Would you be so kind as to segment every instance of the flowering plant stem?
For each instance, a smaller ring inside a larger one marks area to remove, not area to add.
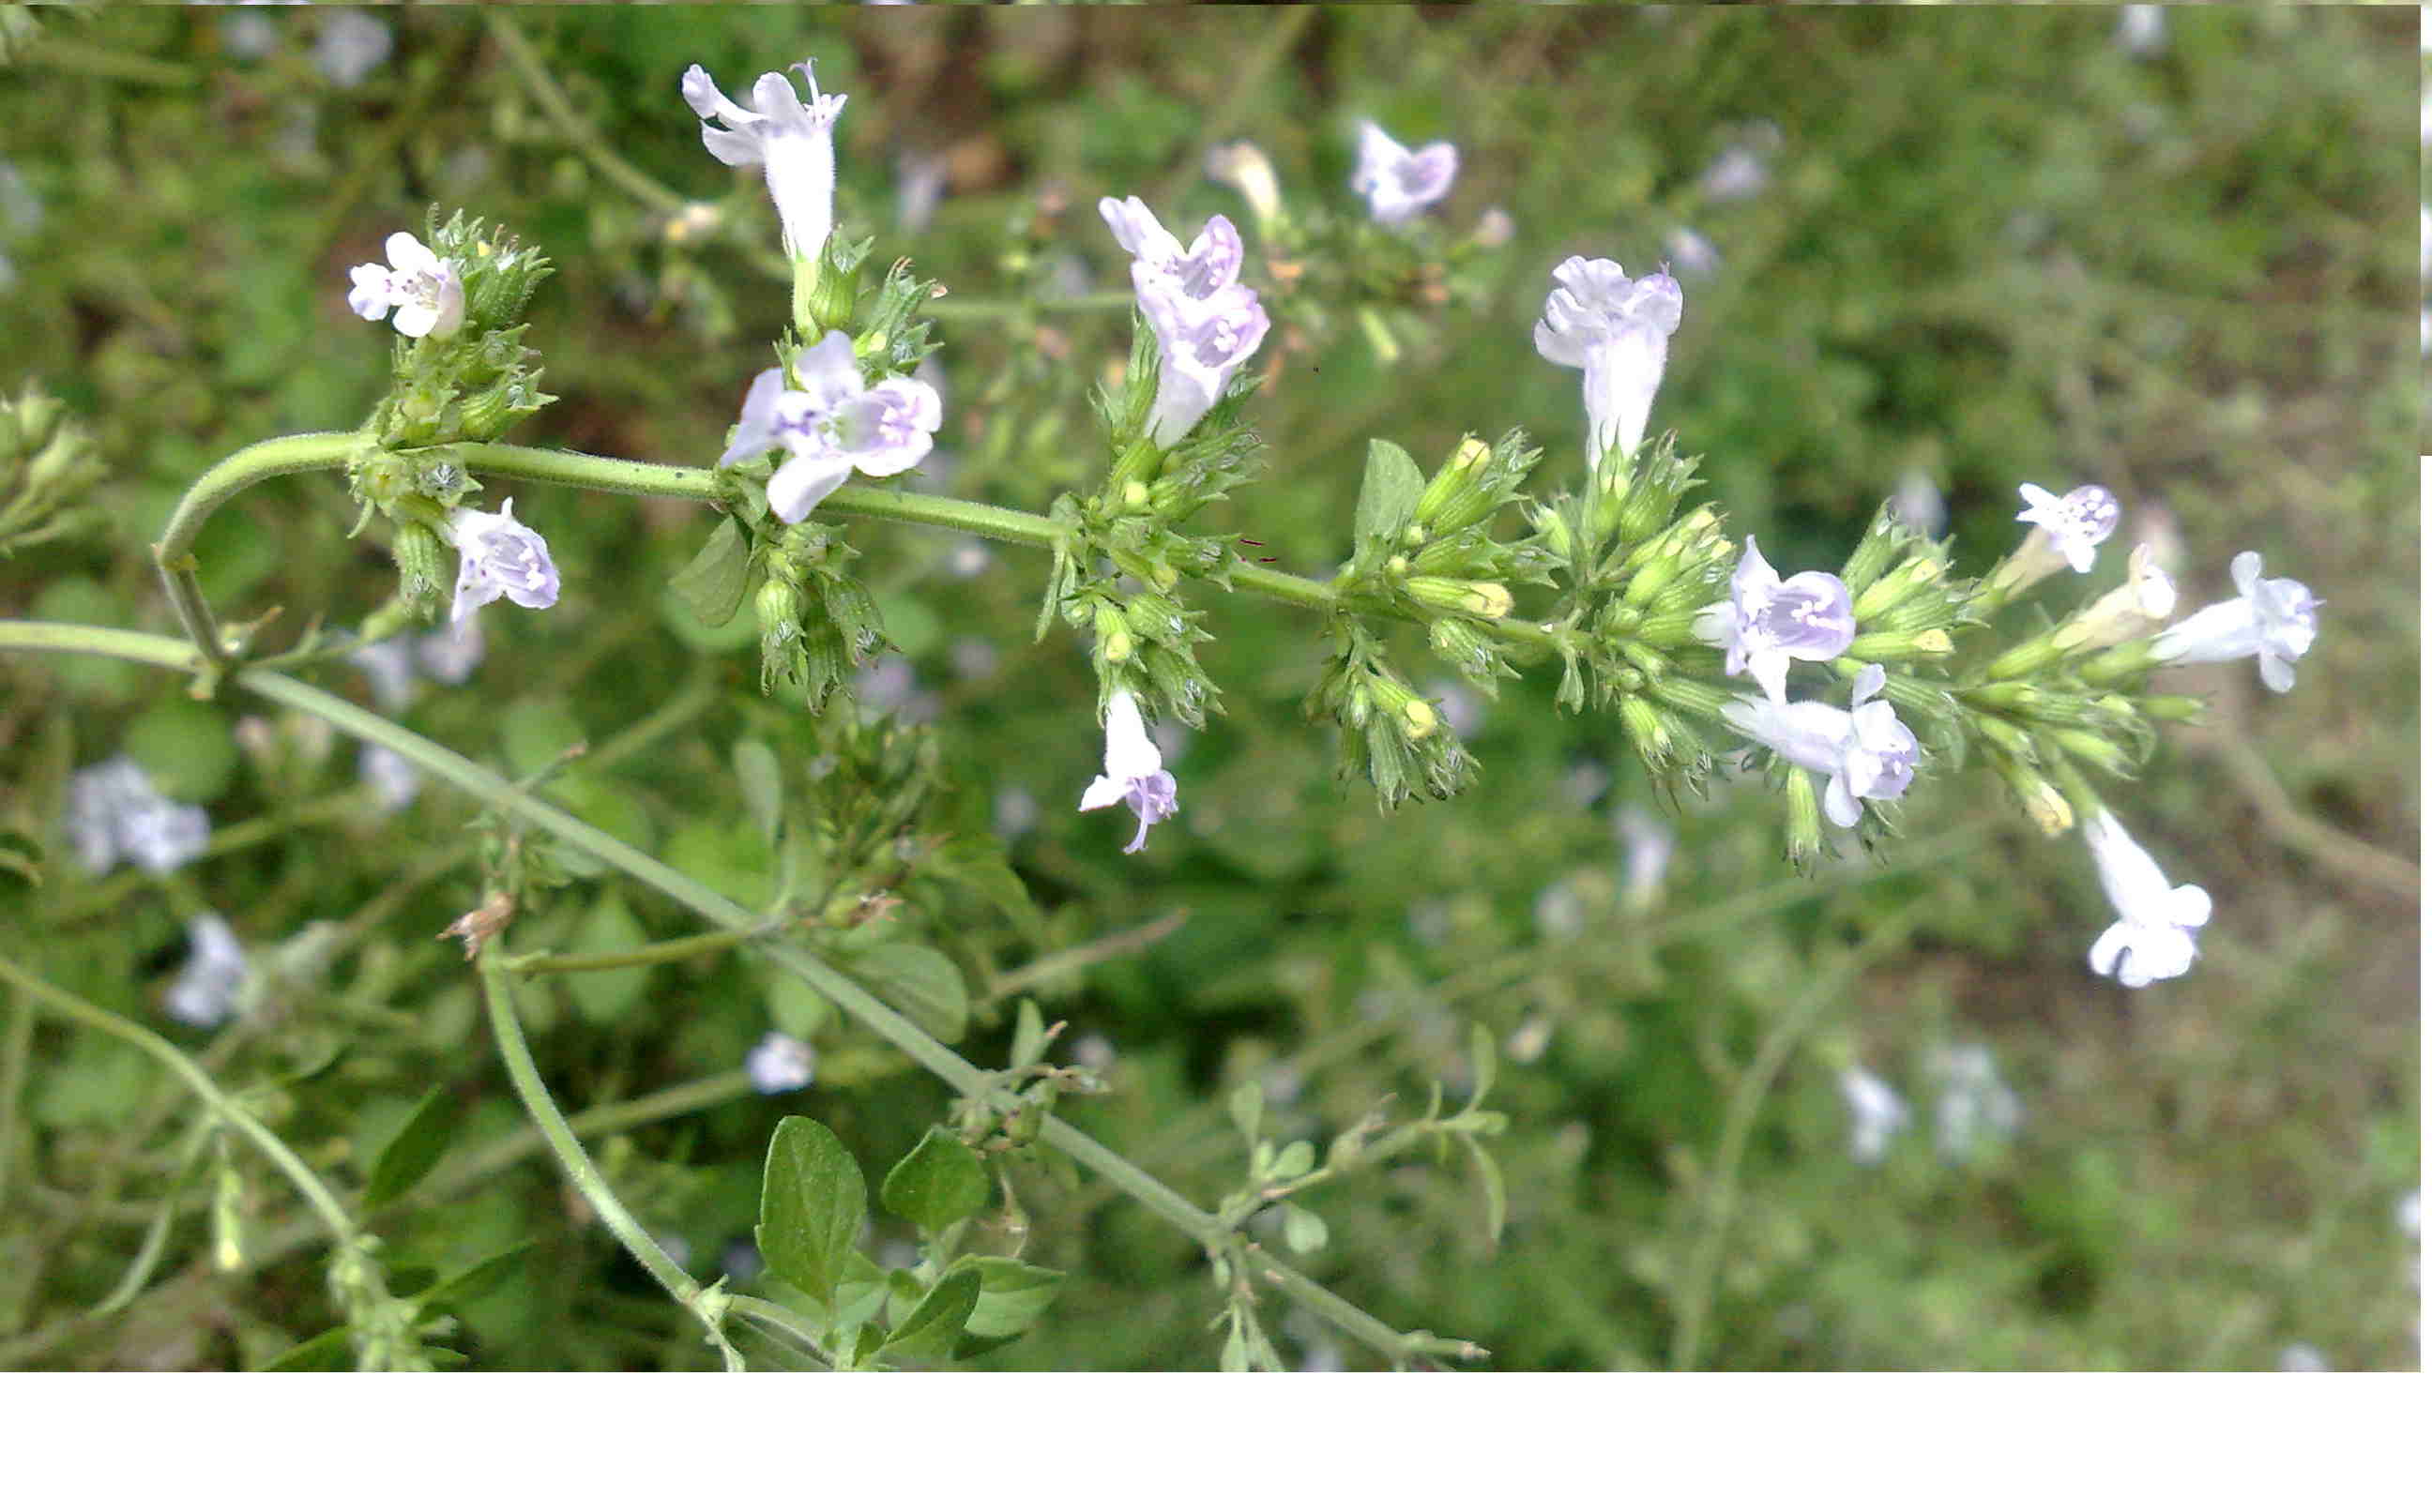
[[[199,1066],[165,1039],[118,1015],[69,994],[0,956],[0,980],[17,987],[22,1001],[43,1008],[71,1022],[124,1041],[164,1066],[191,1087],[214,1117],[253,1143],[291,1182],[340,1244],[350,1245],[359,1238],[357,1224],[336,1195],[289,1146],[219,1087]]]
[[[554,836],[729,931],[752,931],[762,921],[717,891],[524,791],[521,787],[450,750],[356,705],[275,672],[253,666],[233,674],[237,685],[270,701],[322,718],[348,736],[392,749],[428,773]],[[751,947],[813,986],[849,1016],[967,1097],[983,1096],[992,1079],[813,953],[771,941]],[[1067,1122],[1049,1117],[1040,1136],[1213,1252],[1232,1238],[1227,1225]],[[40,650],[108,655],[194,674],[207,670],[200,652],[173,639],[127,630],[0,619],[0,650]],[[1475,1348],[1393,1329],[1276,1261],[1261,1259],[1259,1273],[1280,1291],[1332,1320],[1351,1336],[1396,1363]],[[504,1050],[522,1042],[519,1029],[493,988],[492,1016]],[[534,1110],[545,1133],[565,1127],[551,1103],[547,1119]],[[491,958],[483,970],[501,983],[510,979],[501,961]],[[565,1130],[565,1144],[580,1154],[579,1143]],[[990,508],[945,500],[965,510]]]

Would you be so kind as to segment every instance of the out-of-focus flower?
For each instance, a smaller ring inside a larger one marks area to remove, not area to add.
[[[401,711],[411,703],[414,691],[415,647],[414,637],[398,636],[363,647],[347,654],[346,661],[363,672],[370,684],[375,703],[389,714]]]
[[[477,615],[423,634],[415,640],[414,655],[424,673],[434,680],[452,687],[464,684],[485,657],[486,642]]]
[[[363,319],[378,322],[395,311],[392,324],[400,334],[416,339],[431,336],[447,338],[462,328],[464,317],[464,292],[460,271],[408,232],[391,234],[384,246],[389,264],[367,263],[355,266],[349,273],[353,287],[348,296],[349,307]]]
[[[234,1014],[247,970],[245,952],[227,922],[217,913],[204,912],[188,920],[190,956],[164,1001],[167,1014],[181,1022],[202,1029],[217,1027]]]
[[[2020,1106],[2015,1092],[2001,1080],[1990,1049],[1978,1043],[1943,1050],[1934,1059],[1934,1069],[1942,1084],[1936,1106],[1937,1149],[1947,1161],[1965,1161],[1985,1138],[2005,1139],[2016,1132],[2020,1120]]]
[[[509,496],[496,514],[460,507],[449,512],[448,529],[460,553],[460,570],[450,619],[458,624],[481,607],[502,596],[523,608],[547,609],[558,600],[560,581],[546,542],[539,534],[512,516],[513,498]]]
[[[833,230],[835,179],[834,129],[848,96],[819,93],[809,59],[798,65],[812,94],[807,106],[781,72],[760,75],[751,94],[753,109],[746,109],[726,97],[700,64],[689,66],[680,86],[686,104],[703,120],[702,143],[714,157],[732,167],[760,166],[778,211],[788,254],[801,260],[819,258]]]
[[[312,51],[313,63],[324,78],[340,89],[352,89],[391,55],[394,40],[388,24],[353,8],[322,10],[322,25]]]
[[[1902,524],[1918,534],[1931,539],[1940,537],[1948,524],[1948,510],[1942,492],[1930,475],[1921,469],[1912,468],[1903,475],[1891,499],[1892,512]]]
[[[1700,175],[1697,185],[1700,194],[1711,202],[1726,203],[1752,197],[1763,193],[1770,184],[1770,170],[1765,154],[1772,141],[1778,141],[1778,130],[1769,138],[1757,138],[1749,143],[1732,144],[1717,154]]]
[[[1666,359],[1669,336],[1678,329],[1682,311],[1680,285],[1665,272],[1632,279],[1613,260],[1574,257],[1558,265],[1552,274],[1556,285],[1533,331],[1536,349],[1546,361],[1583,369],[1583,401],[1589,416],[1588,459],[1592,474],[1609,450],[1636,448],[1642,439]]]
[[[942,418],[942,404],[935,389],[916,378],[891,377],[866,386],[848,333],[834,329],[796,357],[792,371],[800,388],[787,388],[781,369],[761,372],[749,391],[734,442],[718,459],[723,468],[780,446],[791,454],[768,479],[768,494],[772,511],[786,523],[798,523],[856,470],[872,477],[890,477],[915,467],[928,453]]]
[[[2167,7],[2157,4],[2130,4],[2122,7],[2115,37],[2119,46],[2132,57],[2150,57],[2161,51],[2167,42]]]
[[[1360,125],[1359,160],[1350,186],[1367,199],[1373,220],[1389,226],[1408,221],[1448,193],[1459,168],[1457,149],[1447,142],[1430,143],[1415,150],[1406,149],[1371,121]]]
[[[2168,574],[2154,564],[2153,547],[2141,544],[2131,550],[2126,582],[2106,594],[2058,628],[2054,634],[2054,644],[2070,652],[2098,649],[2152,634],[2167,621],[2176,604],[2176,590]]]
[[[1268,157],[1253,143],[1244,141],[1212,146],[1206,159],[1208,176],[1242,194],[1261,230],[1274,227],[1281,218],[1282,206],[1277,176]]]
[[[1684,226],[1676,227],[1665,235],[1664,245],[1669,261],[1668,266],[1677,269],[1680,277],[1692,280],[1709,277],[1720,268],[1722,258],[1711,241],[1693,228]]]
[[[1108,700],[1106,723],[1105,772],[1089,783],[1078,806],[1083,812],[1126,802],[1140,821],[1134,840],[1123,848],[1127,855],[1143,848],[1150,826],[1174,814],[1178,807],[1175,780],[1163,769],[1160,752],[1148,736],[1135,699],[1127,690],[1118,689]]]
[[[422,781],[419,770],[404,757],[387,747],[364,744],[359,758],[359,774],[362,781],[377,793],[382,812],[398,813],[412,805],[421,789]]]
[[[2034,526],[2030,539],[2040,539],[2065,561],[2069,569],[2081,575],[2091,571],[2099,546],[2112,535],[2121,516],[2116,497],[2098,485],[2083,485],[2059,497],[2032,483],[2020,485],[2019,494],[2029,506],[2016,517]]]
[[[1670,826],[1642,808],[1626,804],[1614,811],[1613,827],[1623,850],[1624,900],[1631,909],[1642,911],[1651,906],[1659,897],[1675,848],[1676,837]]]
[[[896,212],[898,228],[909,235],[927,229],[948,182],[948,164],[943,158],[906,150],[897,155]]]
[[[1838,1082],[1850,1120],[1849,1159],[1860,1166],[1879,1165],[1887,1153],[1891,1140],[1908,1126],[1912,1118],[1907,1104],[1892,1087],[1862,1067],[1851,1066],[1843,1069]]]
[[[1846,584],[1834,574],[1810,570],[1783,579],[1772,568],[1751,535],[1733,575],[1730,596],[1699,613],[1694,631],[1708,644],[1726,650],[1726,675],[1736,676],[1745,671],[1760,684],[1777,706],[1786,700],[1786,680],[1790,660],[1829,661],[1845,653],[1856,635],[1852,601]]]
[[[1136,289],[1143,272],[1169,282],[1176,292],[1192,300],[1206,300],[1237,283],[1244,254],[1240,234],[1228,218],[1220,215],[1210,217],[1187,251],[1137,195],[1119,201],[1109,196],[1100,199],[1100,212],[1121,245],[1133,255]]]
[[[773,1030],[765,1035],[746,1056],[745,1068],[753,1088],[764,1095],[779,1095],[795,1091],[813,1084],[817,1062],[815,1048],[801,1040]]]
[[[75,773],[69,781],[65,825],[71,843],[88,870],[105,874],[124,858],[157,875],[165,875],[200,855],[210,840],[209,814],[199,806],[173,803],[156,790],[144,767],[130,756],[122,755]]]
[[[2324,1372],[2332,1369],[2325,1357],[2312,1346],[2302,1341],[2288,1345],[2281,1353],[2277,1362],[2277,1369],[2284,1372]]]
[[[2121,916],[2097,939],[2089,953],[2089,966],[2099,976],[2116,976],[2122,985],[2136,988],[2185,974],[2197,955],[2196,932],[2209,918],[2212,905],[2207,892],[2192,882],[2172,888],[2159,866],[2107,810],[2098,810],[2086,821],[2085,830],[2105,894]]]
[[[2303,583],[2291,579],[2264,580],[2261,554],[2248,550],[2232,559],[2232,577],[2240,597],[2207,606],[2161,632],[2151,648],[2156,661],[2175,664],[2232,661],[2257,656],[2262,682],[2274,693],[2287,693],[2294,684],[2294,662],[2305,655],[2315,639],[2320,601]]]

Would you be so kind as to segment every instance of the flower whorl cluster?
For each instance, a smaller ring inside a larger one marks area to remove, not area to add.
[[[892,376],[870,385],[863,377],[852,337],[831,329],[814,345],[797,354],[790,370],[798,387],[785,386],[785,370],[771,368],[759,373],[749,390],[734,440],[717,463],[723,468],[782,447],[790,456],[768,480],[770,510],[786,524],[798,523],[857,470],[872,477],[892,477],[917,466],[929,453],[942,419],[941,400],[934,387],[917,378]]]
[[[1211,217],[1187,251],[1137,195],[1125,199],[1103,198],[1098,208],[1117,240],[1133,257],[1130,272],[1140,314],[1155,335],[1161,361],[1148,438],[1159,448],[1171,448],[1190,432],[1224,395],[1235,376],[1262,343],[1271,326],[1255,290],[1239,282],[1244,254],[1239,232],[1224,215]]]

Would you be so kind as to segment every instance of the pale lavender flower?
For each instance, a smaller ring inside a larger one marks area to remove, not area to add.
[[[1133,268],[1138,303],[1157,341],[1160,354],[1159,381],[1151,414],[1150,439],[1159,447],[1171,447],[1184,438],[1224,394],[1240,369],[1257,350],[1271,326],[1255,291],[1241,284],[1227,284],[1203,299],[1190,297],[1178,283],[1148,272],[1137,260]]]
[[[2083,485],[2059,497],[2032,483],[2020,485],[2018,492],[2029,507],[2016,517],[2035,527],[2031,539],[2039,539],[2059,555],[2074,572],[2082,575],[2092,570],[2098,546],[2112,535],[2121,516],[2117,498],[2099,485]]]
[[[780,1095],[796,1091],[813,1084],[817,1062],[816,1050],[810,1044],[773,1030],[765,1035],[746,1056],[745,1068],[754,1089],[765,1095]]]
[[[2086,820],[2086,831],[2104,892],[2120,916],[2096,941],[2087,957],[2092,970],[2134,989],[2185,974],[2197,955],[2196,931],[2209,920],[2212,905],[2207,892],[2192,882],[2172,888],[2158,865],[2106,810],[2098,810]]]
[[[1840,1071],[1839,1084],[1850,1120],[1849,1159],[1861,1167],[1880,1164],[1887,1153],[1891,1140],[1908,1126],[1912,1117],[1907,1104],[1892,1087],[1862,1067],[1850,1066]]]
[[[1098,208],[1119,243],[1134,259],[1133,271],[1137,289],[1144,273],[1165,281],[1190,300],[1206,300],[1237,283],[1244,257],[1241,240],[1231,221],[1222,214],[1210,217],[1187,251],[1137,195],[1119,201],[1110,196],[1102,198]]]
[[[535,531],[513,517],[511,496],[496,514],[460,507],[449,512],[448,531],[460,553],[460,572],[451,612],[451,622],[460,624],[481,607],[502,596],[526,609],[546,609],[557,601],[561,582],[545,540]]]
[[[1783,580],[1763,556],[1752,535],[1732,577],[1730,596],[1701,611],[1693,629],[1702,640],[1726,651],[1726,675],[1750,674],[1778,706],[1784,701],[1790,660],[1829,661],[1845,653],[1856,636],[1853,606],[1847,585],[1835,575],[1812,569]]]
[[[341,89],[352,89],[390,56],[394,42],[388,24],[354,8],[340,8],[324,11],[324,19],[312,51],[314,66],[328,81]]]
[[[412,701],[415,689],[415,653],[414,638],[400,636],[363,646],[347,654],[346,661],[363,672],[370,684],[374,700],[383,710],[392,714],[404,710]]]
[[[1849,712],[1809,699],[1789,705],[1737,698],[1720,712],[1725,722],[1801,767],[1829,776],[1824,806],[1826,816],[1843,829],[1857,826],[1863,815],[1863,800],[1898,798],[1913,781],[1919,750],[1916,738],[1887,701],[1876,699],[1887,678],[1882,666],[1870,664],[1854,680]]]
[[[1450,143],[1435,142],[1414,150],[1405,148],[1371,121],[1360,125],[1359,162],[1350,183],[1353,190],[1367,199],[1372,219],[1386,226],[1407,222],[1448,193],[1459,168],[1458,152]]]
[[[779,214],[785,242],[791,256],[806,260],[819,257],[833,230],[835,180],[834,130],[848,96],[819,93],[810,60],[797,64],[812,92],[806,106],[782,73],[760,75],[751,95],[753,109],[745,109],[725,96],[701,66],[694,63],[684,75],[681,87],[685,103],[703,120],[702,143],[715,158],[732,167],[761,166]]]
[[[130,756],[122,755],[75,773],[69,781],[65,824],[70,841],[87,869],[105,874],[124,858],[157,875],[165,875],[199,856],[209,842],[209,814],[199,806],[174,803],[158,792],[143,766]]]
[[[2001,1077],[1991,1050],[1980,1043],[1944,1050],[1935,1057],[1934,1069],[1942,1084],[1936,1106],[1936,1145],[1945,1160],[1955,1162],[1966,1160],[1985,1138],[2005,1139],[2015,1133],[2022,1116],[2018,1097]]]
[[[463,685],[486,657],[486,642],[478,615],[418,636],[414,649],[417,663],[428,677],[448,686]]]
[[[1589,416],[1588,459],[1592,473],[1611,449],[1630,451],[1641,443],[1666,359],[1669,336],[1679,328],[1682,308],[1680,285],[1668,273],[1659,272],[1633,280],[1613,260],[1572,257],[1552,272],[1556,285],[1533,331],[1536,349],[1547,361],[1583,370],[1583,400]]]
[[[214,1028],[235,1014],[247,969],[245,953],[228,923],[218,914],[205,911],[188,921],[190,955],[165,1000],[165,1012],[179,1021],[200,1029]]]
[[[1027,791],[1017,786],[1007,785],[999,789],[993,797],[991,806],[991,831],[999,839],[1010,842],[1037,827],[1040,813],[1037,799]]]
[[[2151,651],[2157,662],[2178,664],[2232,661],[2257,656],[2262,682],[2274,693],[2287,693],[2294,684],[2294,662],[2308,651],[2317,632],[2316,611],[2322,605],[2303,583],[2291,579],[2263,580],[2261,554],[2248,550],[2232,559],[2232,578],[2240,596],[2204,608],[2157,635]]]
[[[768,479],[768,494],[772,511],[786,523],[798,523],[857,470],[873,477],[888,477],[912,469],[928,454],[943,413],[936,389],[917,378],[891,377],[866,386],[849,334],[829,330],[817,344],[797,354],[792,369],[800,388],[786,388],[783,371],[772,368],[758,374],[748,394],[734,441],[718,460],[721,468],[780,446],[791,454]]]
[[[1178,808],[1175,779],[1163,769],[1160,752],[1149,738],[1135,699],[1128,690],[1118,689],[1109,698],[1106,710],[1105,772],[1089,783],[1078,806],[1084,812],[1126,802],[1140,821],[1134,841],[1123,848],[1127,855],[1143,848],[1150,826],[1174,815]]]
[[[395,814],[411,806],[420,791],[422,781],[419,770],[402,755],[384,746],[366,744],[362,747],[358,764],[360,780],[377,793],[381,812]]]
[[[408,338],[448,337],[462,328],[464,317],[464,292],[460,271],[406,231],[390,235],[384,246],[389,264],[364,263],[350,270],[353,287],[348,296],[349,307],[363,319],[378,322],[394,312],[393,327]]]

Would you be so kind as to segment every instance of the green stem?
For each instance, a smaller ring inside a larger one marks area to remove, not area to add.
[[[725,950],[752,938],[753,931],[718,931],[665,940],[629,951],[584,954],[538,954],[509,958],[502,963],[507,969],[520,976],[606,970],[665,964]]]
[[[732,1360],[732,1352],[722,1338],[722,1306],[710,1303],[708,1292],[687,1274],[628,1211],[592,1163],[549,1094],[531,1052],[515,1006],[513,979],[493,939],[483,945],[479,969],[492,1030],[513,1085],[566,1174],[625,1249],[678,1303],[695,1315]]]
[[[65,1019],[127,1042],[159,1062],[186,1083],[215,1116],[242,1134],[280,1168],[342,1245],[356,1238],[356,1224],[335,1195],[286,1143],[223,1092],[206,1072],[170,1043],[140,1026],[56,987],[0,956],[0,979],[16,986],[28,1001],[45,1006]]]
[[[1127,310],[1136,302],[1136,296],[1129,289],[1052,298],[993,297],[950,295],[932,300],[920,307],[920,313],[941,319],[1011,320],[1038,314],[1060,312],[1085,312]]]
[[[31,1005],[11,998],[5,1049],[0,1054],[0,1211],[7,1211],[6,1199],[18,1127],[17,1114],[30,1052],[35,1013]]]
[[[258,697],[325,719],[346,735],[389,748],[437,778],[559,838],[727,930],[749,930],[760,922],[755,916],[713,889],[526,792],[457,753],[361,708],[278,673],[246,667],[233,680]],[[983,1095],[992,1079],[819,958],[792,946],[770,943],[757,946],[768,958],[809,983],[852,1017],[966,1096]],[[1041,1137],[1210,1249],[1225,1240],[1223,1223],[1064,1120],[1049,1117]],[[190,672],[202,669],[198,651],[167,637],[92,627],[0,620],[0,649],[38,649],[105,654]],[[1344,1331],[1398,1362],[1409,1358],[1415,1346],[1382,1322],[1343,1302],[1341,1306],[1363,1320]],[[1287,1277],[1295,1274],[1277,1263],[1274,1270]]]
[[[202,595],[193,554],[194,545],[205,524],[222,503],[250,485],[278,476],[341,466],[363,440],[355,432],[315,432],[283,437],[249,445],[214,465],[187,490],[152,551],[171,601],[189,636],[214,666],[227,666],[230,659]]]

